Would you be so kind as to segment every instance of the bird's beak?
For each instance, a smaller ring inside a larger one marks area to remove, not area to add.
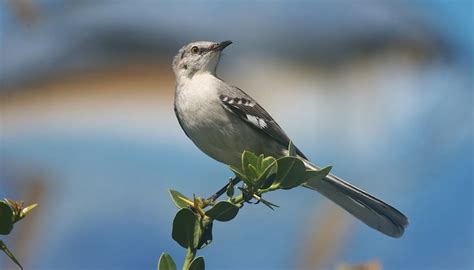
[[[224,41],[216,44],[212,49],[212,50],[217,51],[221,51],[225,48],[231,44],[232,44],[232,41],[228,40],[226,41]]]

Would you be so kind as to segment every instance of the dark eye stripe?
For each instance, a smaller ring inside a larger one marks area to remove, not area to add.
[[[199,51],[200,54],[204,54],[213,50],[213,48],[211,47],[209,48],[200,48],[200,53]]]

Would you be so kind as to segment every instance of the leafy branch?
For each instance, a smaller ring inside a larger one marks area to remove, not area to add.
[[[30,205],[24,208],[24,201],[16,201],[10,200],[5,198],[4,200],[0,201],[0,235],[8,235],[13,229],[15,223],[23,219],[31,210],[37,206],[37,204]],[[0,240],[0,249],[16,264],[22,269],[23,269],[20,263],[2,240]]]
[[[262,194],[278,190],[287,190],[300,186],[311,179],[322,179],[331,171],[331,165],[320,170],[308,170],[302,160],[296,156],[295,149],[291,141],[288,148],[288,155],[277,159],[270,156],[256,155],[248,151],[242,152],[241,169],[230,165],[230,170],[235,174],[235,178],[231,179],[227,185],[207,199],[195,196],[191,199],[175,190],[170,190],[170,194],[174,203],[179,210],[173,220],[172,237],[179,245],[186,249],[186,254],[182,270],[205,270],[204,257],[196,257],[198,250],[204,248],[212,242],[212,230],[214,221],[226,222],[235,218],[245,203],[263,204],[273,210],[279,206],[264,199]],[[177,270],[176,264],[169,254],[163,253],[160,257],[158,264],[158,270]],[[228,196],[227,200],[216,201],[224,192]],[[239,187],[235,187],[240,181],[244,183]]]

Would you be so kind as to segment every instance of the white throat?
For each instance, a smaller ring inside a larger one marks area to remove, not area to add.
[[[212,99],[219,96],[217,92],[222,81],[216,77],[214,73],[208,72],[198,72],[191,77],[184,76],[180,78],[177,78],[176,94],[176,98],[181,99],[185,101],[185,103],[190,102],[196,102],[195,105],[199,104],[199,101],[203,102],[207,99]]]
[[[191,88],[195,91],[213,83],[215,80],[219,80],[216,76],[215,70],[211,71],[208,70],[204,71],[199,71],[189,76],[186,74],[181,73],[176,76],[177,89],[176,90],[178,91],[183,90],[179,88]]]

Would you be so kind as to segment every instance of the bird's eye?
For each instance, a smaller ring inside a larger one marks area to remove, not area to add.
[[[199,49],[197,46],[193,46],[191,49],[191,51],[194,55],[195,54],[199,53],[200,50]]]

